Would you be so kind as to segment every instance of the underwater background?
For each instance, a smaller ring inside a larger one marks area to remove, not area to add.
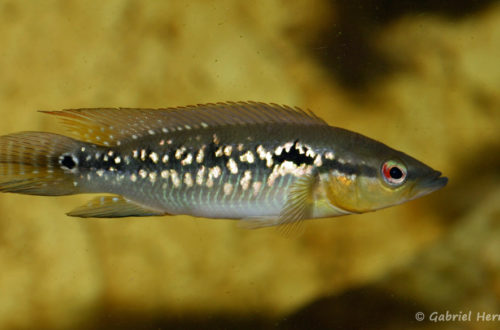
[[[418,158],[449,177],[449,186],[423,198],[378,212],[337,218],[306,221],[303,235],[285,238],[274,229],[246,230],[237,227],[234,221],[201,219],[185,216],[126,219],[71,219],[64,214],[92,198],[84,195],[56,198],[0,194],[0,329],[300,329],[305,328],[444,329],[492,329],[500,327],[500,321],[478,321],[477,313],[499,315],[500,303],[500,1],[363,1],[359,0],[157,1],[14,1],[0,0],[0,135],[27,130],[65,132],[55,119],[35,111],[91,107],[166,107],[210,102],[254,100],[308,108],[332,125],[362,133]],[[433,322],[431,316],[472,312],[472,320]]]

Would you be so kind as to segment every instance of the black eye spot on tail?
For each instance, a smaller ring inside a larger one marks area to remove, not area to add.
[[[70,171],[75,169],[78,164],[78,160],[75,155],[69,154],[64,154],[59,157],[59,163],[63,169],[70,170]]]

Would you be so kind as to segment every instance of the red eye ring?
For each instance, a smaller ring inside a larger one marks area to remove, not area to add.
[[[392,186],[396,186],[400,185],[405,182],[407,175],[407,170],[405,166],[399,162],[393,161],[386,161],[382,166],[381,172],[384,179],[388,184]]]

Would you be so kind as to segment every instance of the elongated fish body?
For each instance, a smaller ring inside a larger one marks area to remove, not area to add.
[[[113,195],[100,197],[68,214],[83,217],[115,217],[187,214],[199,217],[244,219],[256,227],[296,223],[306,219],[366,212],[405,202],[443,187],[447,181],[440,173],[407,155],[362,135],[329,125],[314,115],[296,108],[253,102],[211,104],[167,109],[79,109],[48,112],[59,117],[68,126],[73,137],[37,132],[17,133],[0,137],[0,191],[39,195],[64,195],[82,193],[107,193]]]

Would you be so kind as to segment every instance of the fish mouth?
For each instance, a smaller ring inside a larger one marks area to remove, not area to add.
[[[448,181],[448,177],[443,177],[441,172],[435,170],[434,173],[426,178],[421,180],[415,184],[414,188],[412,189],[414,193],[413,199],[426,195],[442,188],[446,185]]]

